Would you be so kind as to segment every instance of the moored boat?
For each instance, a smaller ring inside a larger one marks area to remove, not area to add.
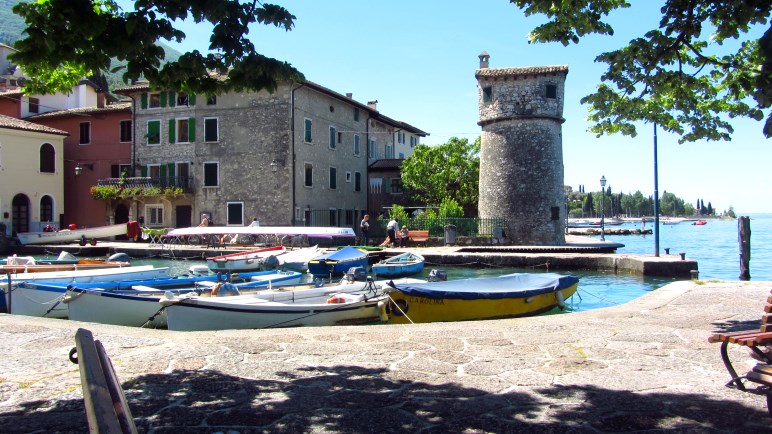
[[[352,246],[347,246],[342,249],[324,254],[309,261],[308,268],[309,272],[316,276],[323,277],[328,277],[332,275],[341,275],[346,273],[346,271],[353,267],[367,267],[368,263],[368,254]]]
[[[700,225],[706,225],[707,223],[707,221],[705,220],[699,219],[701,220],[697,220],[691,224],[696,225],[702,226]]]
[[[62,243],[66,242],[79,241],[80,245],[84,245],[88,242],[95,246],[97,238],[106,238],[120,235],[124,235],[128,233],[130,225],[137,225],[136,221],[118,224],[98,227],[75,229],[63,229],[58,231],[24,232],[16,233],[21,244],[39,244]]]
[[[259,270],[264,259],[269,256],[284,253],[286,249],[284,246],[274,246],[249,251],[211,257],[207,258],[207,266],[213,272],[228,272],[251,271]]]
[[[308,264],[310,260],[319,256],[323,253],[323,250],[316,245],[313,246],[289,251],[278,254],[273,254],[268,256],[263,260],[262,269],[285,269],[303,272],[308,271]]]
[[[382,277],[392,277],[410,275],[418,273],[423,270],[425,261],[424,257],[419,254],[411,252],[406,252],[384,260],[372,265],[372,270],[374,275]]]
[[[497,277],[475,278],[448,281],[417,283],[395,283],[388,292],[390,298],[389,309],[391,313],[391,322],[397,324],[492,319],[536,315],[564,305],[566,299],[572,296],[577,289],[578,279],[574,276],[551,273],[517,273]]]
[[[55,271],[71,271],[106,268],[118,268],[132,266],[128,260],[128,255],[122,253],[111,256],[108,260],[96,259],[79,259],[75,257],[67,252],[62,252],[57,259],[37,259],[31,256],[10,256],[0,262],[0,269],[14,273],[25,273]]]

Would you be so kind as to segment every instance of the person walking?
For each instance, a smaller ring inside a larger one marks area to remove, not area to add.
[[[390,244],[391,247],[395,247],[397,243],[396,238],[396,232],[398,231],[399,227],[398,223],[396,218],[392,218],[387,225],[387,231]]]
[[[368,245],[369,223],[369,215],[367,214],[366,213],[360,223],[360,231],[361,235],[362,245],[366,246]]]

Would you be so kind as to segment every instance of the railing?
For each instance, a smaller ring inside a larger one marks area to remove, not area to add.
[[[183,192],[188,193],[192,191],[192,177],[166,176],[168,177],[139,177],[117,178],[105,178],[97,180],[97,185],[102,186],[112,186],[129,188],[134,187],[146,188],[151,187],[163,188],[170,187],[178,187],[183,189]]]

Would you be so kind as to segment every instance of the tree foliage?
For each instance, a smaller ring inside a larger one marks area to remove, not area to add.
[[[82,78],[111,70],[113,58],[124,65],[123,80],[128,83],[143,77],[155,87],[177,89],[198,93],[215,94],[231,90],[275,90],[280,80],[302,80],[303,76],[288,63],[263,56],[257,52],[253,43],[248,39],[249,25],[255,23],[273,26],[290,31],[296,17],[282,7],[255,1],[242,3],[237,0],[138,0],[134,2],[134,10],[127,11],[120,8],[115,0],[40,0],[30,3],[19,3],[12,9],[26,21],[26,37],[16,42],[12,60],[20,65],[30,79],[25,84],[25,90],[34,93],[49,93],[68,90]],[[174,25],[183,20],[192,20],[196,23],[210,22],[213,26],[207,54],[196,50],[182,54],[177,60],[162,64],[165,50],[155,43],[161,40],[181,42],[187,35]]]
[[[637,134],[635,123],[640,121],[657,124],[666,130],[681,136],[680,142],[702,140],[730,140],[733,129],[727,118],[744,117],[761,120],[772,101],[772,27],[759,40],[749,39],[748,33],[768,24],[772,0],[665,0],[659,26],[634,39],[617,50],[600,54],[595,60],[608,65],[596,92],[582,98],[581,102],[589,105],[590,119],[595,124],[589,129],[598,135],[617,133],[633,136]],[[563,44],[578,43],[583,36],[590,34],[613,35],[614,29],[604,20],[613,10],[630,7],[628,0],[581,0],[556,2],[552,0],[509,0],[529,15],[544,14],[550,21],[535,28],[529,35],[529,42],[559,42]],[[764,131],[765,136],[772,136],[772,115],[768,115]],[[660,7],[654,2],[645,2],[648,7]]]
[[[454,137],[444,144],[434,146],[420,145],[416,146],[412,155],[403,161],[401,171],[402,182],[403,186],[412,197],[429,205],[439,205],[449,198],[455,200],[464,210],[467,215],[476,215],[477,204],[478,200],[480,137],[470,144],[468,140]]]

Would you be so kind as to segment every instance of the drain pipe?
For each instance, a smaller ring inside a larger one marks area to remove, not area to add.
[[[10,314],[12,313],[12,295],[11,297],[12,291],[12,285],[11,272],[7,270],[1,270],[5,275],[6,273],[7,281],[7,313]]]

